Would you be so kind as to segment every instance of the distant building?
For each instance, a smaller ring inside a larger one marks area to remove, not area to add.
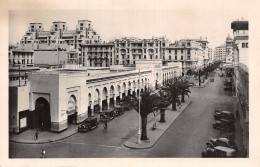
[[[232,66],[234,65],[234,61],[233,57],[234,57],[233,45],[233,41],[232,37],[228,34],[227,38],[226,39],[226,52],[225,63],[228,65],[232,65]]]
[[[215,48],[214,53],[215,60],[218,60],[223,62],[224,64],[226,60],[226,45],[224,44]]]
[[[182,64],[182,70],[183,74],[186,74],[188,71],[201,68],[204,66],[204,58],[202,45],[201,43],[196,41],[197,40],[189,39],[181,39],[183,40],[175,41],[175,43],[169,45],[169,47],[166,47],[165,52],[165,56],[163,56],[163,60],[177,62],[181,62]]]
[[[49,45],[52,44],[63,44],[72,45],[76,50],[79,46],[79,44],[86,43],[86,44],[93,43],[99,43],[101,40],[100,35],[93,29],[92,22],[88,20],[79,20],[75,30],[68,30],[66,26],[66,22],[61,21],[57,21],[53,22],[50,30],[45,32],[42,23],[30,23],[30,24],[26,33],[23,37],[20,42],[20,44],[26,44],[30,43],[45,44]]]
[[[82,65],[85,67],[109,67],[110,65],[114,65],[114,43],[101,43],[97,44],[83,44],[81,45],[82,57]]]
[[[231,28],[233,29],[234,41],[233,40],[234,46],[234,61],[235,67],[234,72],[234,76],[233,78],[235,86],[235,91],[237,99],[237,103],[235,107],[236,111],[238,111],[240,124],[243,130],[243,144],[247,151],[247,156],[248,158],[249,150],[249,61],[248,46],[249,48],[248,42],[249,44],[248,37],[249,39],[248,30],[248,21],[247,21],[243,19],[241,20],[233,21],[231,24]]]
[[[136,60],[158,60],[162,59],[162,58],[165,53],[165,48],[169,45],[170,41],[164,37],[157,38],[153,37],[152,39],[145,39],[131,38],[127,38],[115,39],[114,42],[115,53],[114,62],[115,65],[124,65],[129,66],[134,65],[136,64]]]

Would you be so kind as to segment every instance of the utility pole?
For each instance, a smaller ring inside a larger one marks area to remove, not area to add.
[[[19,66],[19,88],[20,86],[20,64]]]
[[[200,68],[198,72],[199,76],[199,86],[201,86],[200,73]]]
[[[139,106],[138,121],[138,133],[137,140],[137,144],[140,144],[141,128],[140,127],[140,97],[141,99],[140,92],[140,67],[139,69],[139,97],[138,98],[139,102]]]

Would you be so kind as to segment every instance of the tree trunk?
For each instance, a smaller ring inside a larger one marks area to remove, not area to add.
[[[147,116],[145,117],[141,117],[142,125],[141,140],[148,140],[147,135]]]
[[[165,109],[162,109],[160,110],[161,114],[160,121],[158,122],[166,122],[165,119]]]
[[[172,110],[176,111],[176,102],[172,102]]]
[[[185,95],[183,93],[181,96],[181,102],[185,102]]]

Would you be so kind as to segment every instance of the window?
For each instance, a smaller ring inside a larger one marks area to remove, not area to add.
[[[248,43],[246,43],[246,48],[248,48]]]
[[[139,55],[139,59],[141,59],[141,55]]]
[[[55,23],[55,27],[58,27],[57,23],[56,25]]]
[[[135,64],[135,61],[133,61],[133,64]]]
[[[129,58],[129,55],[127,55],[127,58]]]
[[[156,49],[156,53],[158,53],[158,49]]]
[[[152,59],[152,55],[150,55],[150,59]]]
[[[127,53],[129,53],[129,49],[127,49]]]
[[[190,50],[187,50],[187,54],[190,54]]]
[[[146,59],[146,55],[144,55],[144,59]]]
[[[144,53],[146,53],[146,49],[144,49]]]
[[[135,59],[135,55],[133,55],[133,59]]]
[[[175,51],[175,54],[177,54],[177,48]]]
[[[177,56],[175,56],[175,60],[177,60]]]
[[[183,53],[183,50],[181,50],[181,53]]]
[[[245,48],[245,43],[242,43],[242,48]]]
[[[169,60],[171,60],[171,56],[169,56]]]
[[[183,56],[181,56],[181,60],[183,60]]]
[[[169,50],[169,53],[171,53],[171,50]]]
[[[80,23],[80,26],[83,26],[83,23]]]
[[[156,55],[156,59],[158,59],[158,55]]]

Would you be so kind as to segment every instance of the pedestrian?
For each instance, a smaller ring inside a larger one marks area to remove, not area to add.
[[[107,129],[107,121],[104,121],[104,129]]]
[[[35,133],[35,141],[37,141],[39,136],[39,132],[37,130]]]
[[[41,158],[46,158],[46,153],[45,149],[42,149],[41,154]]]

